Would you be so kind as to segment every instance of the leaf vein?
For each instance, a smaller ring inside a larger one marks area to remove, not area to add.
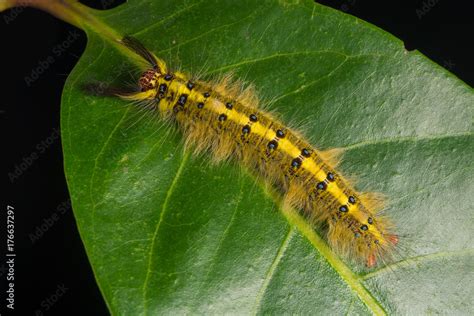
[[[367,280],[377,276],[388,272],[392,272],[396,269],[411,267],[417,264],[421,263],[425,261],[430,261],[455,257],[470,255],[474,255],[474,249],[462,249],[455,251],[437,252],[404,259],[395,263],[387,265],[380,269],[369,273],[362,276],[362,280]]]
[[[148,287],[150,276],[152,272],[153,258],[153,253],[155,245],[157,241],[158,233],[164,218],[164,215],[167,209],[170,198],[174,191],[177,183],[180,177],[189,156],[189,153],[186,153],[182,159],[179,166],[174,178],[168,190],[164,201],[162,205],[162,208],[158,222],[156,225],[151,241],[150,249],[148,254],[148,258],[147,271],[145,275],[145,279],[143,285],[143,291],[144,310],[145,316],[147,312],[147,303]]]
[[[230,220],[225,229],[213,254],[209,262],[210,262],[208,270],[206,274],[203,279],[203,283],[201,284],[205,285],[212,270],[216,263],[217,256],[221,248],[224,241],[228,235],[229,230],[233,223],[234,223],[235,217],[238,211],[239,206],[242,199],[243,193],[243,182],[241,178],[240,179],[240,189],[237,198],[237,202],[232,213],[231,219]],[[200,294],[202,291],[202,287],[200,287],[197,297],[198,299],[202,296]]]
[[[419,136],[393,137],[395,138],[382,138],[378,140],[364,141],[343,146],[340,148],[347,150],[351,150],[367,146],[387,143],[396,142],[415,142],[429,140],[443,140],[447,138],[454,138],[470,136],[474,135],[472,132],[459,132],[461,133],[446,134]]]
[[[138,32],[134,33],[134,35],[138,35],[142,33],[146,32],[158,26],[163,24],[167,21],[172,19],[178,16],[203,3],[205,1],[200,1],[190,5],[182,8],[156,22],[149,25],[143,28]]]
[[[291,225],[276,254],[275,257],[266,274],[261,287],[256,297],[256,299],[252,314],[255,315],[257,314],[262,302],[265,293],[283,256],[285,252],[288,247],[289,243],[294,235],[294,227],[295,226]]]

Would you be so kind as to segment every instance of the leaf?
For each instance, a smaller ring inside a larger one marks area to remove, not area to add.
[[[88,47],[69,78],[63,94],[62,115],[62,133],[66,174],[78,225],[99,285],[112,314],[261,314],[265,313],[328,314],[472,314],[474,254],[472,244],[474,228],[473,137],[473,93],[471,88],[417,52],[407,52],[400,41],[365,22],[306,0],[266,1],[257,0],[223,1],[170,0],[129,2],[106,12],[91,11],[90,19],[83,20],[89,39]],[[279,199],[235,164],[209,165],[206,157],[193,157],[183,152],[179,133],[164,127],[152,118],[142,118],[136,109],[119,100],[87,96],[81,90],[80,85],[95,80],[111,83],[121,82],[120,74],[135,70],[129,55],[117,50],[108,38],[111,32],[134,35],[159,56],[191,73],[204,72],[210,76],[232,71],[239,77],[255,84],[263,100],[273,100],[271,107],[286,122],[296,122],[319,149],[342,147],[347,149],[341,169],[343,173],[358,175],[357,190],[383,192],[391,200],[387,212],[397,225],[400,236],[400,260],[370,271],[362,271],[338,258],[300,216],[280,208]]]

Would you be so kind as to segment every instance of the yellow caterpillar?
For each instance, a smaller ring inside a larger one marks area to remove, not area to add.
[[[332,151],[320,152],[312,146],[295,131],[290,129],[263,110],[258,109],[258,99],[250,88],[242,90],[240,83],[232,83],[229,76],[217,82],[213,83],[196,80],[180,72],[170,72],[165,63],[148,50],[136,40],[130,37],[124,37],[121,42],[144,59],[148,65],[139,79],[137,91],[114,93],[125,100],[144,102],[149,108],[160,113],[163,118],[176,122],[182,131],[185,138],[185,145],[197,152],[209,151],[215,161],[230,159],[237,160],[258,176],[274,186],[284,197],[284,201],[289,205],[303,211],[309,220],[322,226],[327,232],[327,239],[332,248],[339,254],[365,262],[370,268],[391,253],[398,240],[386,218],[376,215],[381,206],[378,194],[361,194],[355,191],[346,179],[334,169],[337,164]]]

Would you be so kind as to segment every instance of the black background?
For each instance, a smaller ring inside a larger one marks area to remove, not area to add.
[[[62,213],[56,208],[68,200],[68,192],[64,175],[60,140],[55,138],[55,128],[59,128],[60,99],[64,82],[85,48],[86,42],[85,34],[71,26],[45,13],[32,9],[16,10],[0,13],[1,65],[1,85],[0,114],[2,133],[2,202],[1,245],[4,252],[6,240],[4,215],[8,204],[15,207],[15,251],[17,255],[15,270],[15,313],[21,315],[46,314],[108,315],[107,309],[98,289],[78,233],[71,209]],[[408,1],[404,5],[394,1],[365,2],[358,0],[342,1],[317,1],[324,4],[356,16],[378,26],[403,40],[407,49],[417,49],[439,64],[448,69],[470,85],[474,83],[473,60],[474,52],[472,39],[473,23],[471,8],[461,4],[442,0]],[[25,80],[42,61],[46,60],[48,56],[54,56],[54,60],[37,80],[28,85]],[[22,161],[36,152],[38,156],[31,165],[18,177],[11,181],[9,176]],[[5,292],[6,288],[4,256],[2,251],[0,267],[1,293],[0,297],[1,311],[6,312]],[[30,235],[48,219],[55,222],[41,237],[33,243]],[[108,7],[114,7],[119,1],[91,1],[81,1],[100,9],[104,3]],[[58,55],[58,44],[68,44],[68,39],[74,31],[80,36]],[[53,143],[43,152],[39,153],[38,144],[47,145],[49,136]],[[67,289],[53,304],[55,292],[62,287]],[[56,212],[57,220],[52,217]]]

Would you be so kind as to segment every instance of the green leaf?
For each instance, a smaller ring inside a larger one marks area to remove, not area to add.
[[[357,19],[306,0],[267,1],[259,0],[222,1],[172,0],[150,1],[129,0],[126,4],[105,12],[92,11],[82,22],[90,38],[87,49],[69,78],[63,94],[62,115],[62,133],[66,174],[77,222],[100,288],[112,313],[130,315],[175,314],[244,314],[283,313],[312,314],[472,314],[474,254],[472,244],[474,228],[473,136],[472,132],[474,99],[472,89],[418,52],[407,52],[400,41],[377,28]],[[340,171],[358,176],[357,190],[383,192],[391,201],[386,211],[396,224],[400,239],[398,260],[370,271],[362,270],[342,260],[329,249],[319,235],[296,213],[281,209],[278,197],[236,164],[209,165],[207,156],[193,157],[183,151],[178,132],[119,100],[87,96],[80,90],[81,84],[99,80],[109,83],[124,83],[121,73],[135,70],[129,53],[117,50],[110,37],[113,32],[134,35],[170,64],[192,73],[202,72],[211,77],[230,71],[255,85],[262,100],[274,100],[270,108],[281,115],[283,121],[300,123],[300,129],[320,149],[343,147],[347,149]]]

